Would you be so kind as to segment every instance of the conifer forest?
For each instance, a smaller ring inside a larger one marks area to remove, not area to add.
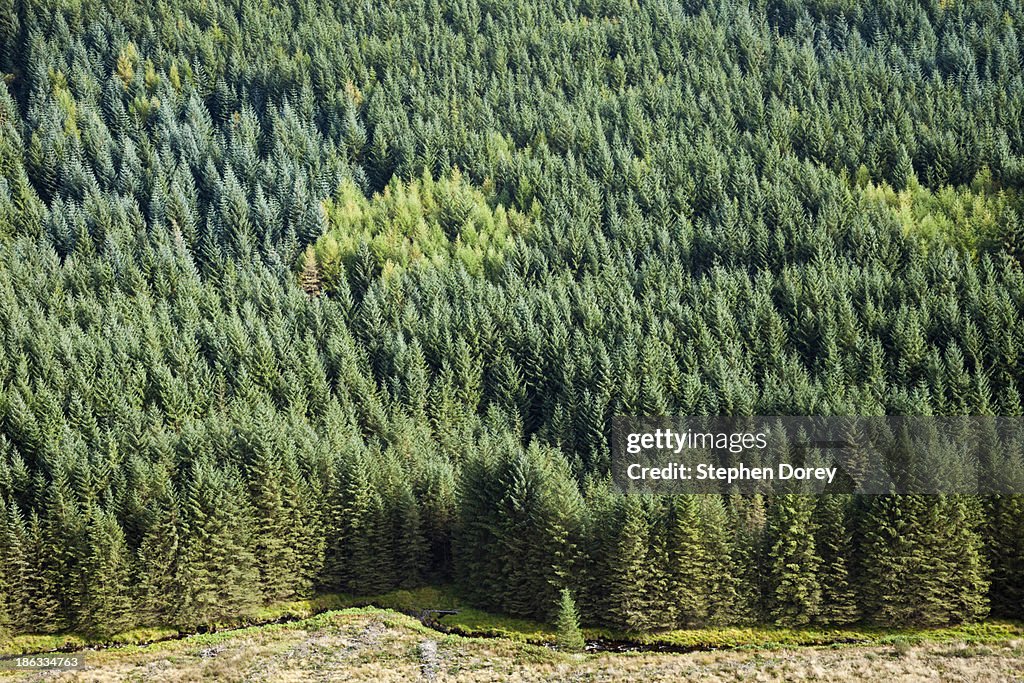
[[[1024,615],[1024,495],[622,495],[610,481],[609,425],[615,415],[1024,415],[1024,5],[1010,0],[0,0],[0,633],[114,633],[161,623],[196,629],[275,603],[329,592],[368,596],[431,585],[452,586],[480,609],[554,623],[560,611],[587,625],[637,632],[715,625],[932,627]]]

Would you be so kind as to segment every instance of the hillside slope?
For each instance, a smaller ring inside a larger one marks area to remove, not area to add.
[[[705,497],[623,496],[610,482],[610,424],[615,415],[1008,415],[1024,425],[1024,218],[1024,9],[1018,0],[103,0],[0,0],[0,635],[73,632],[102,638],[138,627],[198,628],[244,617],[268,605],[332,592],[366,595],[454,582],[475,607],[546,622],[569,589],[585,626],[644,631],[727,625],[916,627],[1024,617],[1024,496],[745,496],[725,488]],[[1022,441],[980,430],[990,469],[1023,453]]]

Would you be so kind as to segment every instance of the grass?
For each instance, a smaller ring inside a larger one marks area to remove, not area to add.
[[[859,627],[824,629],[810,627],[794,629],[768,626],[699,628],[642,634],[603,633],[610,640],[629,640],[644,644],[664,644],[682,648],[705,649],[729,649],[742,648],[775,649],[798,646],[817,646],[863,644],[881,645],[959,642],[968,644],[999,643],[1021,638],[1024,634],[1024,628],[1019,622],[992,621],[981,623],[939,628],[908,628],[902,629]]]
[[[890,629],[855,627],[837,629],[805,628],[782,628],[769,626],[696,628],[649,633],[629,633],[605,629],[583,628],[585,639],[636,643],[641,645],[700,650],[751,649],[764,650],[812,646],[875,645],[900,647],[931,643],[959,643],[967,647],[1024,640],[1024,623],[992,620],[980,623],[929,629]],[[235,620],[213,625],[215,632],[191,637],[216,639],[221,631],[244,632],[247,627],[293,621],[317,624],[316,619],[330,620],[332,614],[363,608],[384,610],[404,625],[435,633],[417,621],[394,613],[417,615],[425,609],[457,609],[459,614],[440,617],[439,624],[445,629],[462,636],[482,638],[502,638],[520,643],[546,645],[555,641],[556,633],[551,624],[492,613],[470,606],[449,586],[430,586],[409,590],[400,590],[373,596],[329,594],[267,606]],[[109,645],[142,645],[182,637],[178,629],[168,626],[136,629],[107,638],[91,638],[83,634],[21,635],[0,642],[0,655],[24,654]]]
[[[696,628],[649,633],[628,633],[609,629],[583,628],[586,640],[628,641],[644,645],[666,645],[680,648],[705,649],[726,649],[749,648],[777,649],[785,647],[860,644],[893,645],[904,641],[910,644],[958,642],[968,644],[1000,643],[1024,638],[1024,623],[993,620],[985,622],[938,628],[908,628],[900,629],[865,627],[826,629],[812,627],[802,628],[785,628],[769,626]],[[441,617],[440,624],[463,635],[482,637],[501,637],[532,644],[548,644],[555,640],[556,634],[553,625],[489,612],[467,605],[451,587],[441,586],[402,591],[367,597],[337,596],[350,604],[367,604],[407,612],[417,612],[424,609],[459,609],[459,614]]]
[[[764,648],[761,644],[854,632],[770,629],[712,629],[673,632],[644,636],[651,640],[688,633],[700,641],[715,633],[721,641],[748,646],[722,651],[681,654],[650,652],[568,654],[525,641],[543,637],[546,627],[472,610],[460,611],[461,625],[494,631],[507,628],[516,638],[483,638],[439,633],[422,625],[417,618],[386,609],[363,606],[328,611],[303,619],[194,635],[146,646],[126,645],[85,652],[86,670],[60,674],[60,680],[119,682],[146,680],[182,683],[206,680],[338,680],[406,683],[423,677],[470,683],[499,680],[535,681],[566,680],[633,680],[672,681],[696,679],[721,682],[752,679],[765,680],[1013,680],[1024,668],[1024,646],[1019,625],[997,623],[922,632],[888,632],[883,636],[868,630],[856,631],[879,642],[858,646]],[[386,602],[411,611],[426,606],[459,607],[458,596],[446,589],[436,588],[373,596],[373,602]],[[322,605],[368,600],[336,595],[328,600],[298,601],[272,611],[279,616]],[[0,680],[39,680],[30,674],[0,670]],[[1002,638],[1009,633],[1018,636],[1003,644],[963,641]],[[931,642],[956,637],[959,641]]]

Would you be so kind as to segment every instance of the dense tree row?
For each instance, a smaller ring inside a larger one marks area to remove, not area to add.
[[[318,590],[364,594],[454,579],[474,602],[513,614],[550,619],[568,587],[584,621],[638,630],[709,623],[948,623],[997,614],[1020,617],[1024,598],[1024,497],[618,496],[607,482],[612,415],[1022,414],[1024,109],[1019,3],[779,0],[707,3],[500,0],[364,2],[115,2],[0,0],[0,625],[0,630],[115,632],[136,624],[202,625]]]

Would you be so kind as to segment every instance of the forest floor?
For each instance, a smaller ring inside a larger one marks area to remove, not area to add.
[[[387,610],[362,608],[333,611],[295,622],[252,627],[195,636],[143,646],[122,646],[76,653],[84,658],[85,667],[77,671],[25,673],[0,671],[0,680],[108,682],[157,680],[171,683],[191,681],[433,681],[670,681],[696,679],[704,681],[837,680],[917,681],[1024,681],[1024,639],[976,644],[933,642],[807,647],[754,648],[681,654],[624,653],[570,654],[507,638],[475,638],[439,633],[411,617]]]

